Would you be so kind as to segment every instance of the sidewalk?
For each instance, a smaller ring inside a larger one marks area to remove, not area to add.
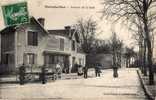
[[[155,85],[149,85],[149,83],[148,76],[143,76],[145,75],[141,74],[140,70],[136,71],[138,72],[139,76],[140,79],[143,87],[146,94],[150,100],[156,100],[156,72],[155,75]]]
[[[119,77],[117,78],[113,78],[112,70],[104,70],[102,73],[101,77],[95,77],[86,79],[82,78],[76,79],[63,80],[59,80],[54,82],[49,82],[46,84],[33,84],[29,83],[21,86],[22,85],[16,84],[1,84],[0,89],[0,99],[5,100],[147,100],[141,87],[139,79],[135,69],[120,69],[118,73],[119,73]]]

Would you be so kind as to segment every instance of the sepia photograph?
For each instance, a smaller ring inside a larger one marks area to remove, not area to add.
[[[0,100],[156,100],[156,22],[156,0],[0,0]]]

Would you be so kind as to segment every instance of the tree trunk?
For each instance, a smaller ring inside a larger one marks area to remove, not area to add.
[[[142,73],[143,73],[143,51],[142,53],[143,48],[142,43],[140,43],[139,50],[139,66]]]
[[[148,61],[149,73],[149,84],[152,85],[154,84],[154,75],[152,67],[152,54],[151,41],[149,34],[148,26],[147,25],[147,21],[145,17],[144,22],[144,29],[146,38],[147,46],[147,57]]]
[[[151,43],[149,39],[147,43],[148,49],[148,60],[149,74],[149,84],[152,85],[154,84],[154,75],[152,65],[152,56]]]
[[[143,65],[144,69],[143,67],[144,71],[143,69],[144,73],[143,71],[145,77],[146,75],[147,77],[147,71],[146,64],[147,66],[146,61],[146,40],[144,38],[144,50],[143,61]]]

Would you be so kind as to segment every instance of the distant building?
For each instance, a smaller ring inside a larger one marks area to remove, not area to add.
[[[79,42],[79,36],[76,31],[67,26],[65,29],[59,30],[45,30],[44,25],[44,18],[40,18],[37,20],[33,17],[30,18],[30,23],[25,24],[17,26],[7,27],[0,32],[1,34],[1,68],[1,72],[9,71],[15,71],[15,69],[23,64],[23,63],[28,66],[36,66],[36,67],[44,65],[53,67],[56,63],[60,62],[63,68],[68,67],[71,69],[75,63],[79,63],[80,64],[85,65],[85,54],[81,53],[78,52]]]
[[[86,62],[87,66],[94,67],[98,64],[101,65],[102,68],[105,69],[112,68],[113,58],[112,54],[108,54],[100,53],[98,54],[93,54],[87,55],[86,60]]]

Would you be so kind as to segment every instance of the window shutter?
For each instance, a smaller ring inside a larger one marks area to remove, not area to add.
[[[35,54],[34,57],[34,62],[35,60],[34,64],[37,64],[37,54]]]
[[[61,39],[60,37],[60,50],[63,50],[64,52],[64,39]]]
[[[25,53],[24,53],[23,58],[23,62],[26,66],[28,63],[27,54]]]
[[[29,31],[28,34],[28,45],[33,45],[33,33]]]
[[[38,33],[37,32],[33,32],[33,45],[36,46],[38,45]]]

